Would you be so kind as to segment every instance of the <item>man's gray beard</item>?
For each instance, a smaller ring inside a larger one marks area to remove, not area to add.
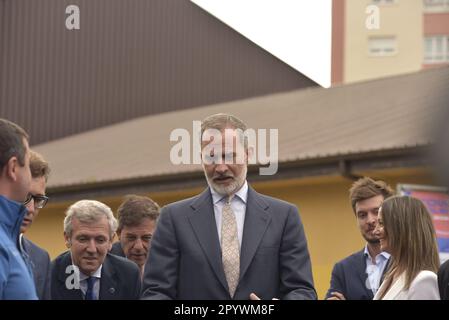
[[[210,187],[214,189],[214,191],[223,196],[230,195],[231,195],[238,191],[243,185],[246,179],[247,171],[247,167],[245,166],[240,175],[241,176],[234,177],[234,180],[230,185],[226,186],[217,185],[212,179],[209,179],[205,170],[203,170],[207,181]]]

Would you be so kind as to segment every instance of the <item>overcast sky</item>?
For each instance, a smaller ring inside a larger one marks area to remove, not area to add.
[[[190,0],[192,1],[255,43],[297,70],[315,81],[324,87],[331,87],[331,50],[332,0]]]

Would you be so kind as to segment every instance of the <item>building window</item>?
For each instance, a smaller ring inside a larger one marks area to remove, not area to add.
[[[396,37],[392,36],[387,36],[389,37],[370,37],[368,40],[368,49],[369,55],[374,56],[390,56],[396,54],[398,49],[397,48],[397,42]]]
[[[440,63],[449,62],[449,35],[444,35],[442,36],[435,36],[425,37],[424,42],[424,63]]]
[[[449,12],[449,0],[423,0],[424,2],[424,8],[425,12]]]

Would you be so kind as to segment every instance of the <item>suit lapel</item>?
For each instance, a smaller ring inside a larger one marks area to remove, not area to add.
[[[359,263],[358,270],[361,272],[358,272],[359,277],[362,282],[364,290],[365,290],[367,295],[372,299],[374,296],[372,290],[369,289],[369,285],[368,275],[366,271],[366,257],[364,253],[364,249],[363,248],[360,252]]]
[[[117,283],[116,279],[115,270],[112,266],[109,260],[109,253],[105,259],[102,266],[100,283],[99,296],[99,300],[109,300],[116,299]]]
[[[192,210],[188,216],[191,225],[200,245],[210,265],[223,287],[228,291],[228,285],[224,274],[221,256],[221,252],[215,219],[212,197],[209,189],[206,189],[203,193],[196,197],[190,206]]]
[[[383,300],[392,300],[394,299],[400,294],[404,291],[405,283],[405,273],[402,273],[399,277],[392,285],[390,288],[386,293],[383,298]]]
[[[271,220],[271,217],[268,213],[269,206],[249,185],[244,226],[240,262],[240,279],[242,279],[252,260],[266,230]]]
[[[391,259],[391,256],[387,261],[382,273],[382,275],[380,281],[380,285],[382,284],[384,280],[388,270]]]
[[[66,270],[69,265],[72,265],[72,263],[70,251],[67,251],[62,258],[58,274],[58,278],[60,291],[60,297],[58,294],[57,299],[68,300],[83,300],[83,297],[81,289],[69,289],[66,285],[66,281],[70,275],[73,275],[73,273],[66,273]]]
[[[23,236],[22,237],[22,245],[23,249],[28,256],[30,264],[31,264],[33,274],[35,282],[37,283],[39,279],[38,266],[35,265],[35,262],[33,258],[35,257],[35,253],[33,251],[30,241]]]

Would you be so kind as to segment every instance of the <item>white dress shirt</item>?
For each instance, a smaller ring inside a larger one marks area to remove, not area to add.
[[[101,277],[101,273],[102,265],[100,265],[100,267],[90,276],[96,278],[93,289],[94,293],[95,300],[99,300],[100,281]],[[89,277],[80,271],[80,288],[85,298],[87,290],[88,286],[87,280]]]
[[[248,193],[248,185],[246,181],[245,181],[244,185],[235,193],[233,199],[232,197],[231,206],[236,218],[237,228],[239,244],[239,248],[241,248],[243,232],[244,223],[246,210],[246,206]],[[221,236],[222,214],[223,207],[228,197],[217,193],[212,187],[210,187],[214,208],[215,219],[217,228],[218,236],[221,244]]]
[[[386,252],[382,252],[375,257],[375,263],[373,263],[372,259],[369,253],[367,246],[365,246],[364,252],[366,260],[366,272],[368,275],[368,281],[366,284],[368,288],[372,290],[374,296],[378,290],[383,273],[386,266],[391,255]]]

